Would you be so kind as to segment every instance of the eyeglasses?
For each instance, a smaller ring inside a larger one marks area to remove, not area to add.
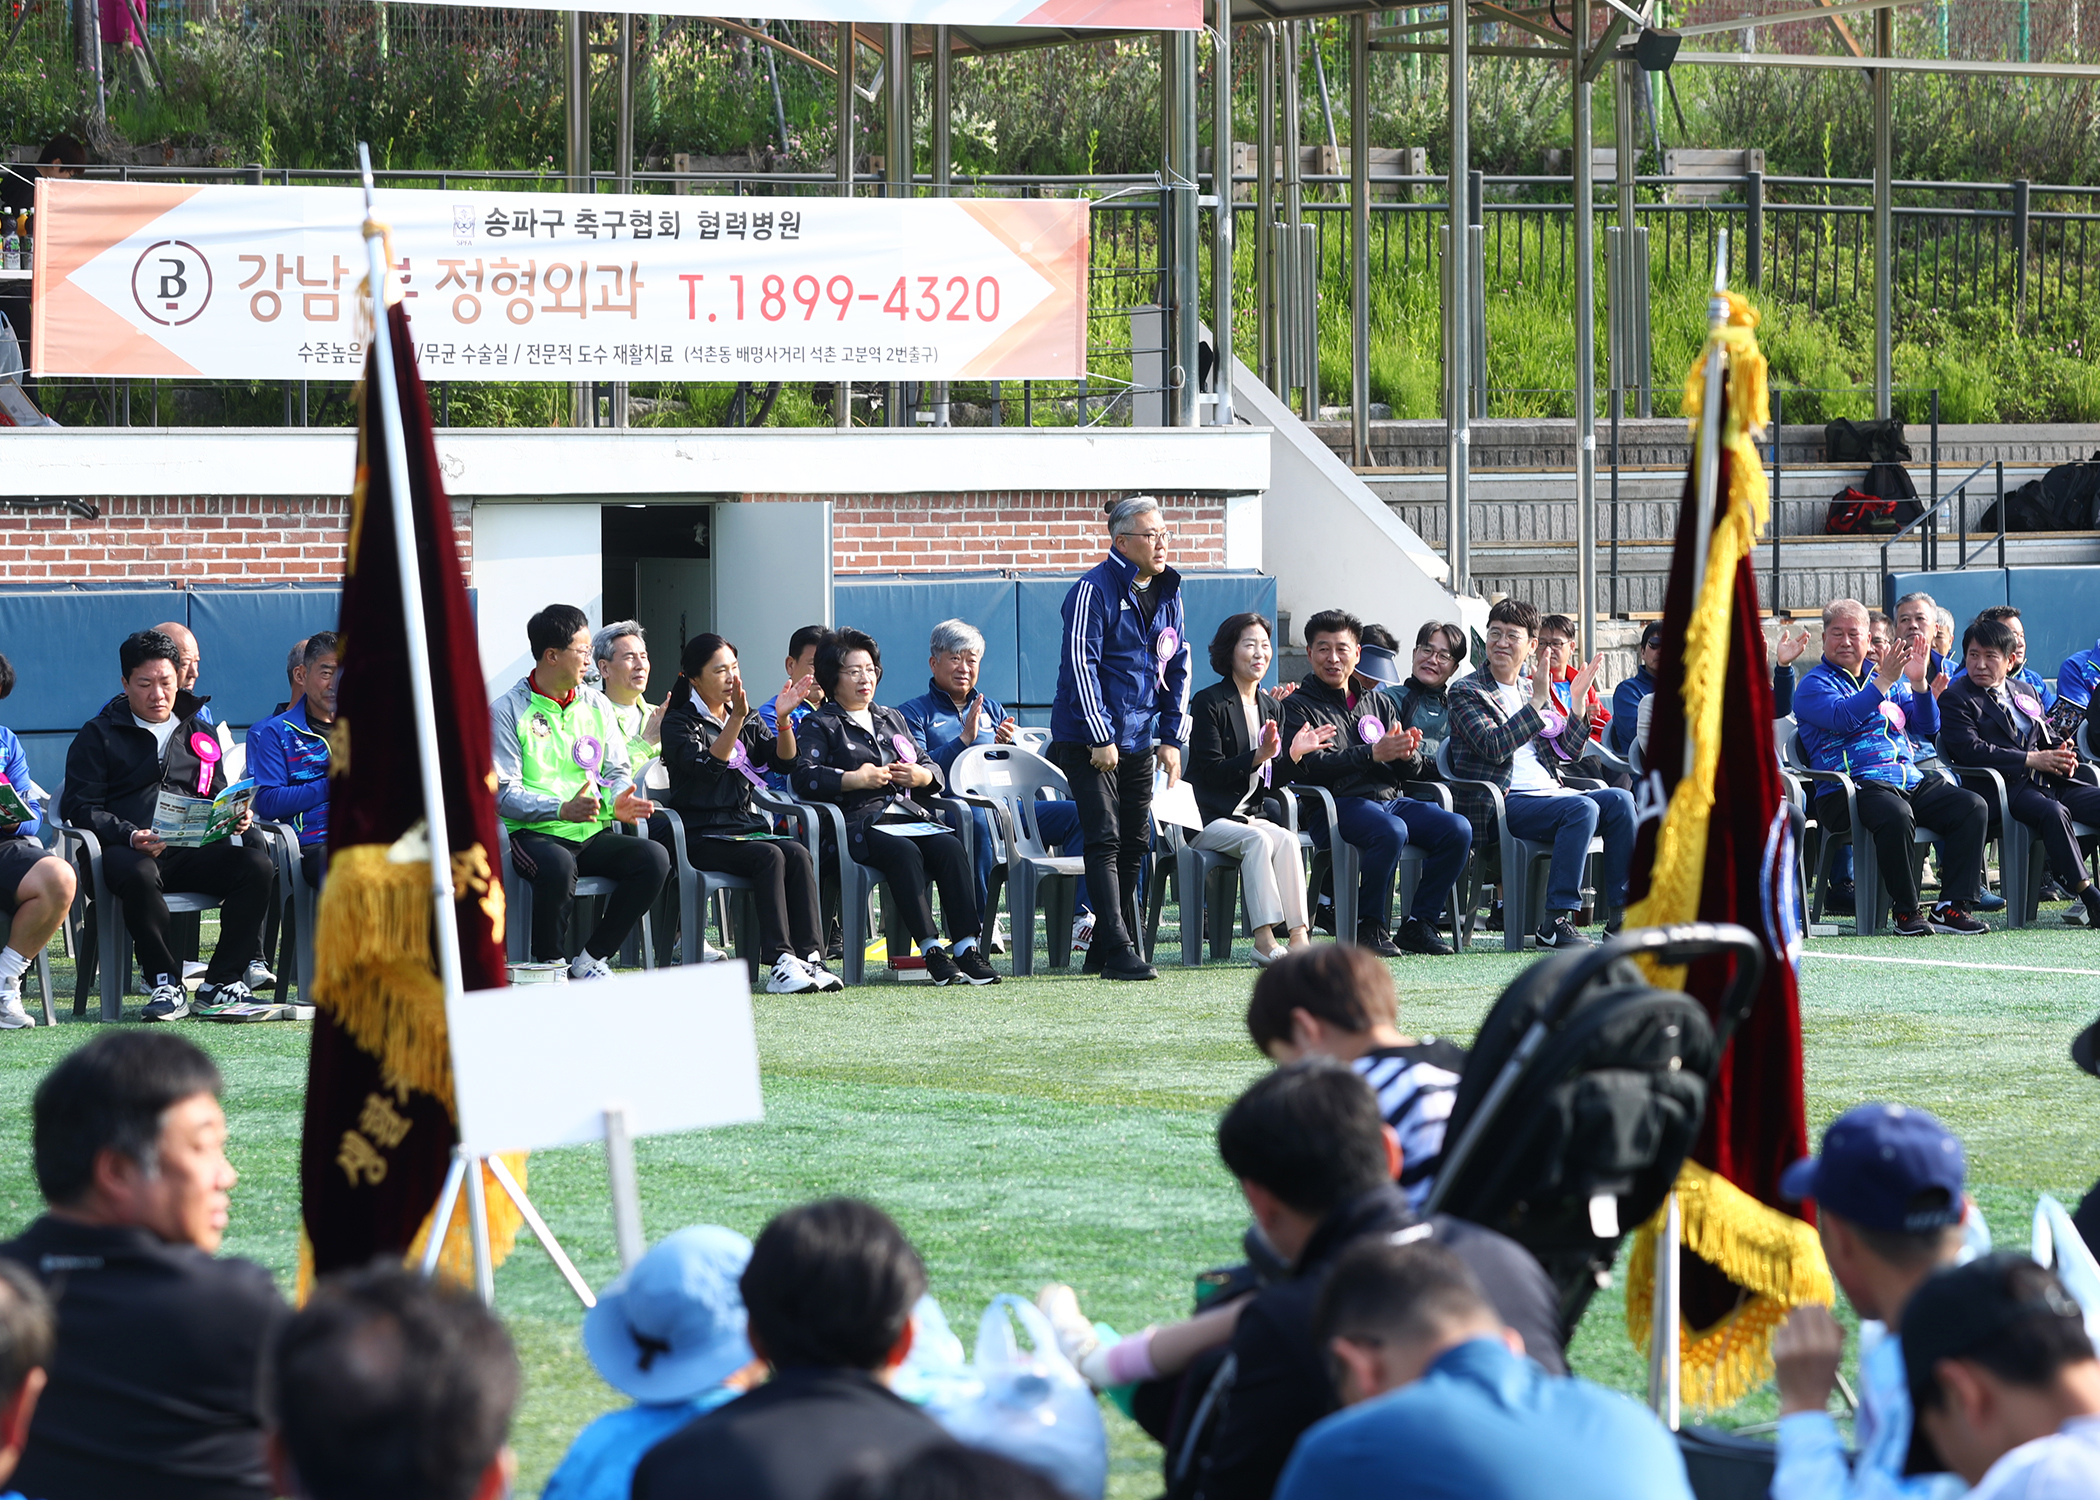
[[[1171,543],[1175,540],[1175,533],[1171,530],[1161,529],[1147,531],[1127,533],[1123,534],[1133,539],[1148,543],[1160,542]]]
[[[1414,649],[1416,655],[1425,657],[1432,661],[1451,662],[1456,660],[1454,653],[1443,647],[1419,643]]]
[[[1490,644],[1505,644],[1521,646],[1529,641],[1530,633],[1520,627],[1514,628],[1506,628],[1491,627],[1486,634],[1486,638]]]

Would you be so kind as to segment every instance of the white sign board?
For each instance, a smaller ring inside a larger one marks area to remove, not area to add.
[[[1085,370],[1089,209],[1085,200],[935,199],[904,200],[383,190],[376,196],[425,380],[941,380],[1078,378]],[[46,181],[39,182],[31,364],[37,374],[357,379],[364,365],[356,290],[366,271],[362,194],[357,189]]]
[[[511,987],[463,994],[448,1009],[462,1149],[476,1156],[604,1140],[606,1109],[624,1109],[630,1135],[659,1134],[759,1121],[763,1115],[754,1027],[746,971],[740,961],[670,968],[579,983]]]

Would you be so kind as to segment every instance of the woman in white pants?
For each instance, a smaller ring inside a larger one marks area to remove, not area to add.
[[[1254,929],[1255,965],[1264,967],[1286,951],[1273,934],[1276,926],[1287,928],[1291,948],[1309,943],[1305,885],[1297,837],[1274,817],[1273,784],[1290,780],[1288,767],[1310,751],[1327,748],[1334,735],[1333,727],[1303,727],[1282,757],[1280,704],[1259,686],[1274,654],[1269,623],[1258,613],[1243,613],[1224,620],[1210,645],[1210,664],[1222,679],[1194,696],[1189,705],[1194,724],[1186,772],[1205,824],[1194,840],[1196,847],[1231,857],[1239,863],[1247,910]]]

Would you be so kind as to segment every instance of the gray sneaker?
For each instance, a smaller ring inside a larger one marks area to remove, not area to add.
[[[163,975],[155,987],[143,1012],[143,1020],[150,1022],[178,1021],[190,1014],[188,991],[169,976]]]
[[[0,1029],[20,1029],[33,1027],[36,1023],[26,1010],[23,1001],[21,976],[17,976],[0,982]]]
[[[276,975],[260,957],[249,962],[241,981],[249,991],[256,992],[267,989],[276,989],[279,982]]]
[[[1562,950],[1587,948],[1595,945],[1591,940],[1576,929],[1567,916],[1555,917],[1552,922],[1538,930],[1536,937],[1540,948]]]

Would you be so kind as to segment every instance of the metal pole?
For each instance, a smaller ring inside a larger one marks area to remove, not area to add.
[[[1163,60],[1169,86],[1165,93],[1170,228],[1171,346],[1168,402],[1171,426],[1192,427],[1198,423],[1198,378],[1201,304],[1198,253],[1198,198],[1196,178],[1197,65],[1195,33],[1186,31],[1164,32]]]
[[[1370,14],[1361,11],[1351,19],[1349,119],[1350,128],[1352,319],[1352,427],[1354,463],[1361,468],[1372,464],[1370,437],[1370,329],[1369,230],[1370,226],[1369,145]]]
[[[945,198],[951,195],[952,161],[952,47],[950,29],[946,25],[933,27],[933,46],[932,197]],[[935,426],[944,428],[952,425],[948,381],[935,384],[934,397]]]
[[[565,16],[566,71],[565,93],[566,165],[567,189],[572,193],[590,193],[590,134],[589,57],[584,12],[570,11]],[[572,382],[570,388],[573,426],[595,426],[595,415],[589,382]]]
[[[486,1307],[493,1304],[493,1265],[487,1209],[486,1185],[479,1160],[470,1158],[467,1162],[465,1177],[468,1199],[468,1215],[476,1292]]]
[[[1215,197],[1212,245],[1212,325],[1215,401],[1212,413],[1213,425],[1233,425],[1234,293],[1235,218],[1232,29],[1230,0],[1214,0],[1216,26],[1213,35],[1213,186]]]
[[[634,148],[634,83],[635,17],[630,13],[622,13],[618,19],[618,96],[616,138],[616,190],[625,195],[632,191]],[[617,429],[628,426],[629,382],[617,381],[612,384],[612,422]]]
[[[835,176],[837,197],[852,198],[856,152],[854,69],[855,59],[854,26],[850,21],[835,24],[836,67],[835,118]],[[835,429],[842,431],[851,428],[852,382],[842,374],[834,380]]]
[[[1771,561],[1772,581],[1770,607],[1775,613],[1783,607],[1781,564],[1781,542],[1783,530],[1782,492],[1784,468],[1783,439],[1783,391],[1775,384],[1771,391],[1773,426],[1771,497]]]
[[[375,333],[371,346],[380,410],[404,619],[410,693],[425,822],[429,838],[435,957],[444,995],[448,1001],[463,990],[451,857],[451,845],[442,788],[433,681],[406,448],[386,298],[389,271],[374,203],[374,186],[368,145],[359,143],[359,162],[366,207],[365,233]]]
[[[1574,0],[1575,23],[1570,64],[1574,165],[1575,357],[1575,401],[1578,550],[1577,610],[1582,658],[1586,661],[1595,653],[1596,539],[1595,294],[1593,131],[1591,88],[1583,79],[1591,26],[1589,0]],[[1613,466],[1613,579],[1617,579],[1617,464]]]
[[[887,197],[906,198],[911,197],[914,162],[911,80],[911,27],[907,24],[893,24],[885,26],[884,71],[885,174]],[[905,387],[902,382],[890,382],[886,388],[886,425],[894,428],[906,426]]]
[[[1647,363],[1634,348],[1641,331],[1637,310],[1640,300],[1636,282],[1647,273],[1646,259],[1638,254],[1636,230],[1637,189],[1635,181],[1638,150],[1629,76],[1634,64],[1620,62],[1611,67],[1615,148],[1615,207],[1620,230],[1617,280],[1611,288],[1610,313],[1614,328],[1613,345],[1620,357],[1611,378],[1623,390],[1638,389],[1636,409],[1640,417],[1648,417],[1647,388],[1640,383],[1639,373]]]
[[[609,1108],[604,1111],[603,1122],[617,1249],[623,1271],[631,1268],[646,1252],[646,1240],[642,1222],[632,1138],[625,1108]]]
[[[1674,1191],[1668,1196],[1664,1224],[1658,1239],[1651,1324],[1650,1405],[1673,1432],[1679,1427],[1681,1367],[1679,1291],[1681,1219],[1678,1196]]]
[[[1691,599],[1694,610],[1703,590],[1714,520],[1714,506],[1718,491],[1725,352],[1715,335],[1725,326],[1729,308],[1725,296],[1728,254],[1727,229],[1716,231],[1713,292],[1709,301],[1709,335],[1706,345],[1703,400],[1696,463],[1694,551],[1691,574]],[[1684,744],[1684,777],[1691,776],[1695,746],[1689,735]]]
[[[1258,363],[1260,378],[1273,390],[1280,391],[1277,347],[1275,249],[1276,197],[1275,185],[1277,37],[1275,23],[1261,23],[1256,142],[1257,178],[1255,189],[1255,268],[1258,308]]]
[[[1465,0],[1449,0],[1449,112],[1450,154],[1447,183],[1450,259],[1446,283],[1449,298],[1445,412],[1447,435],[1447,518],[1452,575],[1448,582],[1455,595],[1468,593],[1468,564],[1471,358],[1470,253],[1467,206],[1469,161],[1468,36],[1469,16]]]
[[[1871,79],[1871,99],[1873,118],[1873,198],[1872,202],[1874,278],[1874,397],[1877,418],[1886,420],[1892,413],[1892,281],[1893,259],[1892,232],[1892,98],[1893,74],[1889,69],[1874,69]],[[1895,55],[1893,10],[1886,8],[1875,11],[1876,56],[1889,57]]]
[[[1300,231],[1303,224],[1302,141],[1302,22],[1285,22],[1285,55],[1283,96],[1284,124],[1284,224],[1294,251],[1288,265],[1301,265],[1302,248]],[[1277,300],[1293,299],[1299,304],[1296,315],[1283,321],[1285,327],[1297,330],[1299,335],[1284,368],[1295,366],[1306,372],[1316,371],[1316,362],[1308,357],[1317,346],[1316,276],[1301,276],[1289,279],[1279,292]],[[1308,373],[1301,376],[1300,415],[1308,421],[1318,419],[1317,373]],[[1290,377],[1281,377],[1287,393]]]

